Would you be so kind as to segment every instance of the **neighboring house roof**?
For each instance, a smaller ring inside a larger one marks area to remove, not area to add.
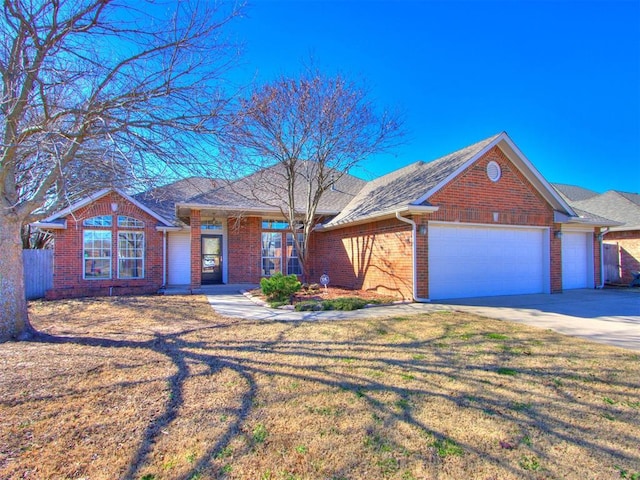
[[[585,200],[599,195],[599,193],[579,186],[557,183],[552,183],[552,185],[563,197],[563,198],[569,202]]]
[[[286,209],[286,200],[288,196],[287,183],[288,176],[283,165],[279,164],[272,167],[261,170],[239,180],[227,183],[216,189],[178,202],[178,208],[186,210],[192,207],[210,209],[231,212],[272,212],[277,213],[281,207]],[[329,169],[327,176],[336,178],[332,188],[325,191],[320,200],[317,213],[323,215],[335,215],[343,209],[365,185],[365,181],[346,173],[333,172]],[[300,207],[306,205],[308,190],[308,183],[303,179],[308,178],[314,183],[316,163],[309,161],[300,161],[297,165],[297,180],[294,191],[296,206]]]
[[[35,226],[46,229],[66,229],[66,223],[65,218],[69,215],[78,210],[103,197],[111,192],[115,192],[154,218],[159,222],[158,228],[170,228],[174,225],[167,219],[139,201],[118,189],[106,188],[85,197],[78,201],[40,221],[33,224]]]
[[[600,195],[584,200],[572,202],[575,208],[603,217],[619,222],[610,229],[614,231],[629,230],[640,230],[640,195],[621,191],[611,190]]]
[[[390,173],[368,183],[349,204],[334,218],[323,227],[328,228],[335,228],[342,225],[368,221],[373,218],[388,216],[400,211],[410,211],[429,206],[429,198],[470,165],[495,146],[499,146],[503,151],[554,208],[570,218],[579,218],[567,203],[548,183],[519,150],[505,132],[493,136],[428,163],[420,161]]]

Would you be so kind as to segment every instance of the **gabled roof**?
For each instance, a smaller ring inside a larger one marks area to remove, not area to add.
[[[221,180],[199,177],[189,177],[169,184],[151,189],[140,193],[134,196],[134,198],[152,210],[156,212],[176,225],[182,224],[176,216],[176,203],[204,193],[220,187]]]
[[[564,184],[556,183],[552,183],[552,186],[561,194],[563,198],[569,202],[585,200],[599,195],[599,193],[579,186],[573,185]]]
[[[600,195],[584,200],[573,202],[571,203],[578,209],[613,220],[619,224],[610,229],[615,231],[624,230],[640,230],[640,195],[621,191],[611,190]]]
[[[502,150],[555,210],[559,211],[572,218],[578,217],[568,204],[550,185],[518,149],[505,132],[493,136],[428,163],[420,161],[390,173],[367,184],[340,214],[324,225],[324,228],[334,228],[346,224],[362,222],[375,218],[388,216],[397,211],[409,211],[431,206],[428,202],[429,198],[496,145]]]
[[[203,208],[228,212],[247,212],[278,213],[280,207],[284,207],[287,196],[287,174],[282,164],[279,164],[259,171],[233,182],[228,182],[217,188],[176,203],[178,209]],[[335,215],[343,209],[363,187],[367,182],[348,174],[335,172],[336,180],[332,188],[326,191],[321,198],[318,207],[318,215]],[[306,176],[313,180],[315,164],[309,161],[300,161],[297,165],[297,177],[298,181],[295,185],[295,204],[301,206],[306,204],[307,190],[307,182],[302,181]],[[331,175],[330,171],[326,174]]]
[[[60,229],[66,228],[65,217],[112,192],[116,193],[142,210],[160,222],[159,228],[167,227],[171,227],[172,223],[160,215],[137,200],[118,189],[110,188],[106,188],[89,195],[61,210],[53,214],[39,222],[33,224],[41,228]]]

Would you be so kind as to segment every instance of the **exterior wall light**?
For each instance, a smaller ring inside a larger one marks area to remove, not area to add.
[[[562,232],[561,230],[557,230],[553,232],[555,233],[554,234],[555,238],[559,238],[558,239],[562,238]]]
[[[113,212],[117,212],[118,210],[118,203],[114,203],[116,202],[112,203],[111,204],[111,209]]]
[[[425,224],[419,226],[419,233],[422,235],[426,235],[427,233],[427,225],[423,225]]]

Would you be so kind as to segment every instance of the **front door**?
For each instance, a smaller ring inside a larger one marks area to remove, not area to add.
[[[203,285],[208,284],[222,284],[222,235],[202,235],[201,240],[201,266],[202,270],[201,275],[201,282]]]

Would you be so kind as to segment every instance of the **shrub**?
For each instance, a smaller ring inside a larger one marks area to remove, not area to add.
[[[296,275],[291,275],[285,276],[279,272],[268,278],[263,278],[260,283],[261,289],[263,293],[269,301],[282,302],[288,301],[292,295],[298,291],[301,287],[301,283],[297,279]]]
[[[312,300],[308,300],[310,301],[303,301],[295,304],[295,310],[298,311],[311,311],[322,310],[323,304],[320,302]]]
[[[355,297],[342,297],[331,300],[327,300],[323,301],[323,310],[340,310],[349,311],[364,308],[368,302],[362,299]]]

